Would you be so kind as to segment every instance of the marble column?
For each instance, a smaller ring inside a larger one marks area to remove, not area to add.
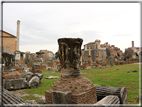
[[[17,24],[17,41],[16,46],[16,50],[19,51],[19,40],[20,28],[20,21],[18,19]]]

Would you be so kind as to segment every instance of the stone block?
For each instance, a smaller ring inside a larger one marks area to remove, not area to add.
[[[31,87],[37,87],[39,85],[40,81],[38,76],[33,76],[35,77],[32,77],[28,84],[30,88]]]
[[[24,78],[20,78],[18,79],[7,79],[3,80],[6,81],[3,83],[6,83],[2,85],[4,85],[4,89],[5,88],[8,90],[18,89],[25,88],[27,87],[26,83],[26,79]]]
[[[22,78],[22,75],[17,71],[13,71],[11,72],[3,72],[3,79],[15,79]]]
[[[132,72],[137,72],[137,70],[132,70]]]
[[[96,88],[94,87],[89,90],[85,92],[84,93],[71,95],[71,103],[67,103],[70,104],[95,104],[97,102],[96,93]],[[52,92],[48,91],[46,91],[45,94],[45,98],[46,102],[45,100],[46,104],[53,104],[53,98],[54,100]],[[64,104],[63,102],[62,104]]]
[[[125,71],[128,73],[130,73],[130,71],[128,70]]]
[[[52,94],[52,98],[53,104],[70,104],[71,102],[71,91],[69,92],[53,91]]]
[[[45,104],[45,97],[43,96],[39,98],[39,103],[41,104]]]

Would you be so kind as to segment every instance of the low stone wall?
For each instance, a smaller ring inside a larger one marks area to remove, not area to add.
[[[16,67],[15,70],[16,71],[21,72],[22,71],[21,68]]]
[[[46,70],[46,66],[41,65],[40,68],[40,70]]]
[[[31,64],[27,64],[28,68],[32,68],[32,65]]]
[[[24,62],[20,60],[19,59],[19,64],[24,65],[25,65],[25,62]]]

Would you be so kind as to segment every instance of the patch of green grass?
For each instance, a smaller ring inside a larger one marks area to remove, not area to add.
[[[20,97],[24,100],[35,100],[38,104],[39,100],[39,97],[36,97],[31,94],[29,94],[29,96]]]
[[[93,84],[108,86],[117,87],[126,87],[128,91],[128,100],[127,98],[128,104],[138,104],[137,97],[139,93],[139,68],[139,64],[124,64],[126,65],[122,65],[110,67],[104,69],[96,68],[98,69],[81,70],[82,75],[91,80]],[[37,94],[45,96],[45,91],[48,91],[50,89],[50,85],[51,85],[58,79],[45,79],[46,76],[59,76],[60,78],[60,73],[55,72],[55,69],[54,71],[50,71],[44,70],[42,73],[44,77],[43,76],[42,82],[37,88],[33,88],[25,90],[26,93]],[[130,70],[130,72],[131,73],[126,73],[126,70]],[[137,70],[138,72],[131,72],[133,70]],[[116,68],[119,68],[119,70],[116,70]]]
[[[98,69],[82,70],[81,72],[83,75],[84,76],[92,81],[94,84],[101,85],[116,87],[126,87],[128,91],[128,104],[138,104],[139,102],[137,101],[137,97],[139,93],[139,68],[139,64],[125,64],[127,65],[123,65],[115,66],[103,69],[97,68]],[[130,73],[126,73],[126,70],[130,70]],[[132,72],[132,70],[137,70],[138,72]],[[119,68],[119,70],[116,70],[116,68]]]

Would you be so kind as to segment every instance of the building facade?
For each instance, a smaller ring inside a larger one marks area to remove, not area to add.
[[[96,60],[96,56],[98,56],[99,60],[103,60],[106,59],[106,54],[107,56],[106,51],[106,47],[101,47],[100,42],[102,41],[98,40],[95,40],[95,42],[91,42],[84,45],[84,49],[82,53],[83,53],[82,60],[83,58],[83,62],[87,62],[88,60],[88,56],[91,56],[93,62],[97,61]]]
[[[44,54],[42,54],[41,53],[40,58],[47,59],[51,59],[55,57],[54,53],[52,51],[46,50],[41,50],[38,52],[44,52]]]
[[[132,47],[129,47],[125,49],[125,56],[130,56],[128,57],[136,58],[136,54],[139,55],[140,55],[140,53],[142,49],[142,48],[138,47],[135,47],[134,45],[134,41],[132,41]]]
[[[98,57],[98,60],[105,60],[107,56],[108,57],[117,57],[121,59],[122,55],[123,57],[123,52],[119,49],[121,48],[116,47],[113,45],[108,44],[108,42],[107,42],[104,44],[100,44],[101,41],[99,40],[95,40],[95,42],[90,42],[84,45],[84,50],[83,48],[82,53],[81,62],[87,62],[88,60],[88,56],[91,56],[93,62],[96,62],[96,57]]]
[[[2,44],[3,42],[2,47],[2,51],[5,52],[14,53],[16,50],[16,39],[17,37],[5,31],[1,31],[2,33],[2,40],[3,38]]]

